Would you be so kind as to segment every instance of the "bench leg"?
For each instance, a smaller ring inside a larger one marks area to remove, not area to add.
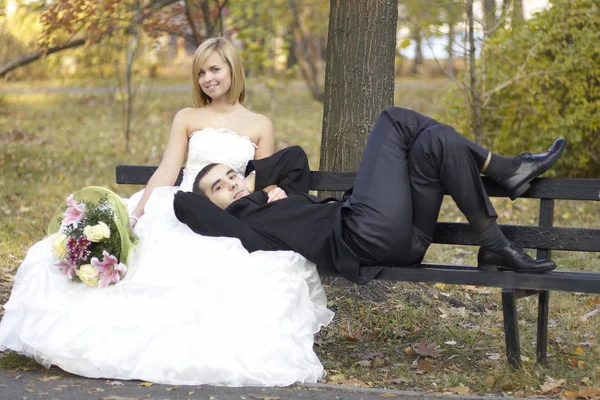
[[[547,350],[548,328],[548,313],[549,295],[549,291],[542,291],[539,293],[538,304],[538,317],[537,340],[537,349],[536,353],[537,357],[537,364],[546,365],[547,361]]]
[[[502,289],[502,298],[504,322],[505,339],[506,343],[507,359],[510,366],[514,368],[520,368],[521,366],[520,348],[518,328],[518,323],[516,305],[516,296],[514,291],[509,289]]]

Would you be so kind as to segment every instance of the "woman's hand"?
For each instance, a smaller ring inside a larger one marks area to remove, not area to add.
[[[139,218],[133,215],[129,216],[129,225],[132,231],[133,231],[135,226],[137,223],[139,219]]]
[[[284,190],[278,187],[277,187],[272,190],[268,192],[268,198],[267,202],[269,203],[278,200],[287,198],[287,195]]]

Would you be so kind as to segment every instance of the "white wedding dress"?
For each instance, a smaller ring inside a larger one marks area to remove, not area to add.
[[[283,386],[298,382],[315,382],[324,376],[324,370],[313,349],[313,335],[332,320],[333,313],[327,309],[325,296],[315,265],[296,253],[285,251],[248,253],[237,239],[202,237],[175,219],[172,202],[176,187],[161,187],[154,191],[135,230],[140,240],[129,259],[127,276],[121,282],[105,289],[90,288],[80,283],[69,283],[54,264],[50,237],[32,246],[16,275],[13,289],[0,325],[0,350],[9,349],[33,357],[45,366],[56,365],[69,372],[88,377],[119,379],[137,379],[166,384],[204,384],[238,386]],[[248,159],[253,158],[255,147],[251,141],[230,131],[206,128],[193,134],[189,141],[189,153],[181,190],[191,190],[195,175],[205,165],[212,162],[227,163],[243,174]],[[130,208],[138,202],[139,194],[128,201]]]

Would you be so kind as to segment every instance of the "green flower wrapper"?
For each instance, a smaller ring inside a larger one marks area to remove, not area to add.
[[[122,198],[110,190],[102,187],[94,186],[88,186],[73,193],[74,199],[79,202],[97,203],[105,196],[113,211],[115,219],[115,224],[119,233],[121,246],[121,253],[119,261],[127,265],[127,261],[130,253],[137,241],[137,239],[133,234],[129,225],[129,217],[127,207]],[[52,217],[48,226],[48,236],[60,231],[64,212],[67,207],[66,200],[61,203]]]

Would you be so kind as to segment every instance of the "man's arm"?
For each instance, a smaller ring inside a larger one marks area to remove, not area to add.
[[[274,248],[245,222],[221,209],[214,204],[206,197],[187,192],[180,191],[175,194],[173,206],[175,214],[178,220],[185,224],[194,232],[205,236],[220,237],[231,237],[240,239],[244,247],[250,252],[260,250],[274,250]]]
[[[310,170],[306,154],[302,148],[298,146],[292,146],[279,151],[268,157],[258,160],[251,160],[248,164],[246,171],[247,177],[252,171],[256,171],[255,185],[255,189],[262,189],[270,185],[276,185],[289,194],[308,193],[310,185]]]

